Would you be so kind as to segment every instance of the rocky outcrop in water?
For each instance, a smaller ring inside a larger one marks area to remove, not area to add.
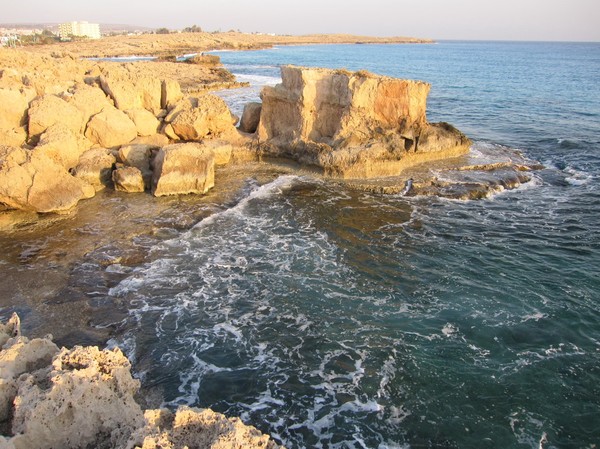
[[[351,73],[344,71],[287,66],[282,68],[282,83],[274,87],[265,87],[261,95],[263,102],[258,134],[263,155],[291,158],[301,163],[318,167],[327,175],[345,178],[360,178],[395,175],[406,168],[421,162],[457,156],[469,152],[470,140],[463,134],[448,124],[429,124],[426,119],[426,100],[430,87],[428,83],[376,76],[366,72]]]
[[[217,448],[245,448],[278,449],[278,445],[254,428],[243,424],[238,418],[228,418],[211,410],[182,407],[175,411],[163,409],[143,411],[134,397],[140,386],[139,381],[132,378],[130,363],[119,349],[103,350],[93,347],[58,348],[49,337],[30,340],[20,334],[19,316],[14,315],[7,323],[0,325],[0,449],[43,449],[51,447],[68,449],[101,448],[129,449],[190,448],[202,449]]]

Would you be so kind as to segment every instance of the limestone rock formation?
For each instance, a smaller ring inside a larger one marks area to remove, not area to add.
[[[129,167],[136,168],[139,172],[144,182],[145,187],[149,189],[151,185],[152,175],[152,169],[150,165],[150,161],[153,150],[158,151],[158,146],[138,144],[122,146],[119,150],[118,156],[120,161],[124,166]],[[132,170],[127,172],[123,172],[123,174],[133,175]],[[115,180],[114,174],[112,179]]]
[[[451,157],[466,153],[470,145],[469,139],[451,126],[429,124],[426,119],[426,100],[430,87],[428,83],[376,76],[366,72],[351,73],[326,69],[315,69],[287,66],[282,68],[282,83],[274,87],[266,86],[261,95],[263,101],[258,135],[263,155],[290,157],[304,164],[316,166],[329,175],[343,178],[357,177],[390,176],[414,164],[429,160]]]
[[[180,101],[164,120],[171,124],[174,133],[182,140],[200,140],[206,137],[219,137],[234,133],[235,120],[225,102],[220,97],[209,94]]]
[[[100,88],[82,83],[78,83],[71,89],[62,95],[63,99],[74,106],[81,111],[83,115],[84,123],[87,123],[91,117],[97,114],[107,108],[111,108],[114,106],[112,102]]]
[[[183,98],[183,96],[180,85],[177,81],[173,80],[163,80],[161,86],[161,108],[166,109],[174,105]]]
[[[99,146],[109,148],[119,146],[130,142],[137,137],[137,128],[133,121],[123,112],[114,108],[106,109],[92,117],[88,123],[85,131],[85,135],[90,141],[99,145]]]
[[[131,109],[146,109],[154,113],[158,113],[161,109],[162,89],[162,82],[158,78],[138,75],[129,66],[123,65],[119,67],[114,67],[104,70],[100,78],[101,85],[106,94],[112,98],[116,107],[123,111]]]
[[[123,192],[133,193],[140,192],[144,192],[146,183],[140,169],[136,167],[118,166],[112,173],[112,178],[115,190]]]
[[[214,186],[214,155],[212,151],[199,143],[185,143],[169,145],[160,149],[154,159],[154,169],[152,183],[152,193],[156,196],[195,193],[205,193]]]
[[[73,176],[91,185],[97,192],[112,184],[112,173],[113,167],[116,162],[116,158],[111,151],[105,148],[94,148],[87,151],[81,156],[77,166],[72,171]]]
[[[17,86],[13,88],[0,88],[0,142],[10,145],[19,146],[26,141],[27,135],[25,127],[27,120],[27,112],[31,95],[21,91]]]
[[[132,121],[135,125],[139,136],[150,136],[156,134],[160,125],[160,121],[150,112],[144,109],[132,109],[125,111],[127,115]]]
[[[70,175],[64,167],[43,154],[20,148],[0,146],[0,203],[9,208],[43,213],[52,212],[66,212],[72,209],[81,199],[90,198],[95,195],[94,188],[87,183]]]
[[[0,449],[45,449],[49,448],[78,449],[93,448],[116,449],[177,449],[186,447],[197,449],[245,448],[252,449],[279,449],[278,445],[253,427],[244,425],[238,418],[229,418],[210,410],[182,407],[174,411],[164,409],[143,411],[135,399],[140,382],[132,378],[130,363],[119,349],[100,350],[96,347],[57,348],[50,337],[32,340],[20,335],[19,318],[14,314],[7,324],[0,324]]]
[[[233,152],[233,145],[227,141],[219,139],[210,140],[206,140],[202,141],[202,146],[214,154],[214,161],[215,165],[226,165],[231,161]]]
[[[37,153],[44,154],[57,163],[68,169],[75,167],[78,163],[80,156],[91,147],[91,143],[82,134],[76,134],[65,125],[60,122],[49,127],[41,136],[38,144],[33,151]]]
[[[51,126],[60,123],[64,125],[74,133],[79,134],[81,133],[85,124],[83,114],[78,108],[55,95],[48,94],[35,99],[31,103],[28,111],[29,119],[28,126],[29,136],[34,137],[39,136]]]
[[[261,103],[255,102],[250,102],[245,105],[240,122],[239,127],[240,131],[248,133],[253,133],[257,130],[260,120],[261,111],[262,107]]]

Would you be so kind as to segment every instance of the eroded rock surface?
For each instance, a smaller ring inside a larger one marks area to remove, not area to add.
[[[468,152],[471,141],[463,134],[448,124],[429,124],[426,119],[426,100],[430,87],[427,83],[372,75],[366,72],[351,73],[326,69],[315,69],[287,66],[282,68],[282,83],[274,87],[266,86],[261,95],[263,101],[258,134],[262,153],[268,156],[289,157],[301,163],[318,167],[327,175],[345,178],[360,178],[396,175],[404,169],[421,162],[457,156]]]
[[[96,347],[59,348],[51,341],[51,337],[30,340],[20,334],[18,317],[14,315],[8,322],[0,325],[0,431],[0,449],[45,449],[49,448],[78,449],[92,448],[117,449],[181,449],[185,448],[204,449],[246,448],[277,449],[278,445],[253,427],[244,425],[238,418],[228,418],[211,410],[182,407],[174,411],[164,409],[143,411],[134,398],[140,383],[131,376],[130,363],[119,349],[100,350]]]

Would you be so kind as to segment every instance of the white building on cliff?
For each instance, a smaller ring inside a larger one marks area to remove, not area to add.
[[[89,23],[85,21],[79,22],[76,21],[72,22],[63,23],[59,25],[59,35],[62,40],[69,40],[72,36],[81,37],[87,37],[91,39],[99,39],[101,36],[100,31],[99,24],[93,23]]]

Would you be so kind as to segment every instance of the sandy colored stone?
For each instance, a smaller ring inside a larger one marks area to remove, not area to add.
[[[112,178],[115,190],[123,192],[133,193],[140,192],[144,192],[146,184],[141,170],[138,167],[122,166],[112,172]]]
[[[287,66],[282,68],[282,83],[274,87],[266,86],[261,93],[263,102],[260,121],[257,133],[262,155],[291,158],[303,164],[321,168],[325,174],[341,178],[392,176],[413,165],[437,159],[451,158],[467,153],[470,146],[470,140],[453,127],[443,124],[428,124],[426,117],[426,102],[430,85],[421,81],[402,80],[360,72],[353,73],[345,71]]]
[[[231,161],[233,149],[233,145],[227,141],[219,139],[207,139],[202,142],[202,144],[204,147],[213,152],[214,157],[215,165],[226,165]]]
[[[175,104],[183,98],[183,96],[179,82],[172,79],[162,80],[161,89],[161,106],[164,110]]]
[[[139,136],[130,142],[131,145],[147,145],[158,148],[169,144],[169,138],[163,134],[155,134],[150,136]]]
[[[29,106],[29,102],[26,96],[21,92],[15,88],[15,89],[0,88],[0,129],[8,130],[20,127],[26,124],[27,116],[27,110]]]
[[[248,133],[253,133],[257,130],[260,120],[262,104],[257,102],[250,102],[245,105],[242,116],[239,126],[240,131]]]
[[[127,144],[137,137],[137,129],[134,123],[124,112],[114,108],[106,109],[92,117],[88,123],[85,132],[85,136],[92,142],[102,147],[109,148]]]
[[[62,96],[63,99],[74,106],[81,111],[83,115],[84,123],[87,123],[91,117],[97,114],[107,108],[113,108],[113,103],[106,95],[101,88],[94,85],[90,85],[83,83],[79,83],[67,93]]]
[[[135,448],[156,449],[223,449],[227,448],[272,449],[280,448],[270,438],[251,426],[246,426],[237,418],[230,418],[210,410],[182,407],[174,411],[163,409],[143,411],[135,399],[140,383],[131,376],[131,364],[119,349],[100,350],[96,347],[57,348],[50,337],[31,340],[19,335],[19,317],[15,315],[5,324],[0,323],[0,340],[4,342],[0,355],[0,424],[10,432],[0,437],[0,449],[97,448],[131,449]]]
[[[12,420],[12,441],[16,448],[42,449],[56,447],[84,448],[97,443],[99,439],[109,440],[111,447],[124,447],[131,434],[143,423],[142,411],[133,396],[139,387],[139,381],[132,379],[129,362],[119,350],[100,350],[95,347],[76,347],[70,350],[65,348],[55,357],[47,374],[33,373],[19,378],[17,396],[14,402],[14,414]]]
[[[77,164],[81,155],[91,147],[91,143],[82,134],[76,134],[65,125],[60,122],[49,127],[41,136],[38,144],[33,151],[45,155],[57,163],[68,169],[75,167]]]
[[[51,212],[66,212],[70,210],[82,199],[93,197],[95,193],[94,188],[87,183],[70,175],[65,168],[46,156],[32,151],[18,148],[0,147],[0,203],[10,208],[44,213]]]
[[[150,112],[144,109],[133,109],[125,111],[125,112],[135,125],[139,136],[150,136],[156,134],[158,129],[160,125],[160,121]]]
[[[0,129],[0,142],[5,145],[14,146],[20,146],[26,143],[28,135],[27,132],[27,126],[20,127],[11,129]]]
[[[51,126],[59,123],[64,125],[74,133],[79,134],[82,132],[84,124],[84,117],[81,111],[71,104],[68,103],[56,95],[45,95],[32,101],[28,110],[29,121],[28,124],[29,137],[39,136]]]
[[[133,69],[134,66],[123,64],[124,65],[110,67],[104,70],[100,78],[100,83],[104,92],[112,98],[116,107],[123,111],[133,109],[146,109],[154,113],[158,113],[161,108],[162,86],[160,79],[153,77],[141,75]]]
[[[76,167],[72,170],[73,176],[93,186],[96,191],[100,191],[112,183],[112,173],[113,167],[116,162],[116,158],[111,151],[105,148],[94,148],[83,153]]]
[[[234,124],[234,120],[231,113],[224,100],[211,94],[207,94],[191,100],[192,107],[188,109],[186,108],[175,115],[171,114],[164,121],[170,121],[175,134],[182,140],[200,140],[208,136],[214,137],[218,137],[230,134],[235,131]]]
[[[214,186],[214,155],[211,150],[198,143],[172,144],[160,149],[154,159],[154,169],[152,181],[152,194],[156,196],[196,193],[205,193]]]

